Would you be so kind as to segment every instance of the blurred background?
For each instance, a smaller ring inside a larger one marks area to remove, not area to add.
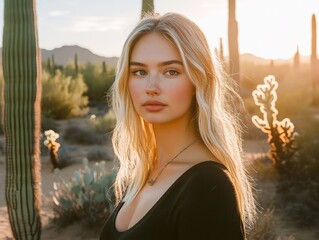
[[[255,227],[251,229],[248,239],[319,239],[319,65],[317,51],[319,0],[283,0],[157,0],[152,1],[130,0],[107,1],[61,0],[41,0],[36,2],[39,47],[42,57],[41,142],[42,206],[43,239],[68,239],[76,235],[81,239],[97,239],[98,229],[114,207],[107,200],[106,191],[114,181],[115,171],[113,167],[114,157],[110,141],[111,133],[116,121],[108,106],[107,93],[115,78],[117,61],[127,36],[142,16],[142,9],[162,14],[169,12],[178,12],[193,20],[205,33],[212,51],[222,62],[225,70],[238,85],[244,104],[240,109],[243,125],[244,149],[250,174],[255,182],[255,191],[259,212]],[[6,184],[0,184],[0,239],[12,239],[4,194]],[[5,183],[5,137],[1,126],[0,131],[0,181]],[[4,1],[0,1],[0,14],[4,13]],[[0,67],[0,83],[3,87],[3,71]],[[2,64],[2,45],[0,45],[0,64]],[[4,18],[0,16],[0,28],[4,23]],[[274,77],[263,81],[269,74]],[[267,106],[274,106],[266,112]],[[1,40],[4,34],[0,31]]]

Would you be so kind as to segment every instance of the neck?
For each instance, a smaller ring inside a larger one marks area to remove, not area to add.
[[[155,124],[153,126],[157,147],[157,152],[158,166],[161,166],[171,159],[172,157],[193,141],[198,138],[195,130],[191,123],[187,122],[184,123],[178,122],[179,123]]]

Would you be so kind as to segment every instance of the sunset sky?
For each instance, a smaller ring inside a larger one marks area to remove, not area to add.
[[[39,40],[40,47],[48,50],[65,45],[77,45],[87,48],[96,54],[109,57],[114,56],[119,56],[125,39],[139,19],[141,8],[141,0],[49,0],[37,0],[37,5]],[[274,59],[279,58],[291,58],[294,54],[298,44],[301,55],[310,55],[311,45],[311,15],[316,14],[318,21],[319,15],[319,0],[237,0],[237,18],[239,25],[239,48],[241,53],[251,53],[257,56]],[[219,45],[219,38],[223,37],[224,51],[228,55],[227,44],[228,0],[155,0],[155,11],[161,14],[168,12],[177,12],[183,14],[191,19],[199,25],[206,35],[212,50]],[[0,1],[0,28],[3,26],[3,1]],[[2,40],[2,30],[0,36]]]

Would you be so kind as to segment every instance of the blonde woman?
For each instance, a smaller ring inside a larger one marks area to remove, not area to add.
[[[229,98],[235,94],[217,62],[212,57],[206,38],[197,25],[185,17],[175,13],[169,13],[162,16],[148,16],[139,22],[126,41],[119,62],[117,75],[112,91],[112,102],[117,121],[113,137],[113,144],[120,166],[115,184],[117,207],[103,227],[100,239],[111,240],[167,240],[171,239],[190,240],[232,240],[245,238],[245,227],[252,222],[255,210],[251,187],[243,165],[240,132]]]

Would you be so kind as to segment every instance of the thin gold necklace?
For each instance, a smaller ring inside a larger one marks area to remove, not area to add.
[[[183,152],[194,144],[197,140],[197,139],[191,143],[184,148],[179,152],[170,160],[162,167],[160,171],[156,176],[157,177],[148,180],[147,183],[151,186],[153,186],[158,178],[161,174],[167,165],[171,163],[173,161]]]

